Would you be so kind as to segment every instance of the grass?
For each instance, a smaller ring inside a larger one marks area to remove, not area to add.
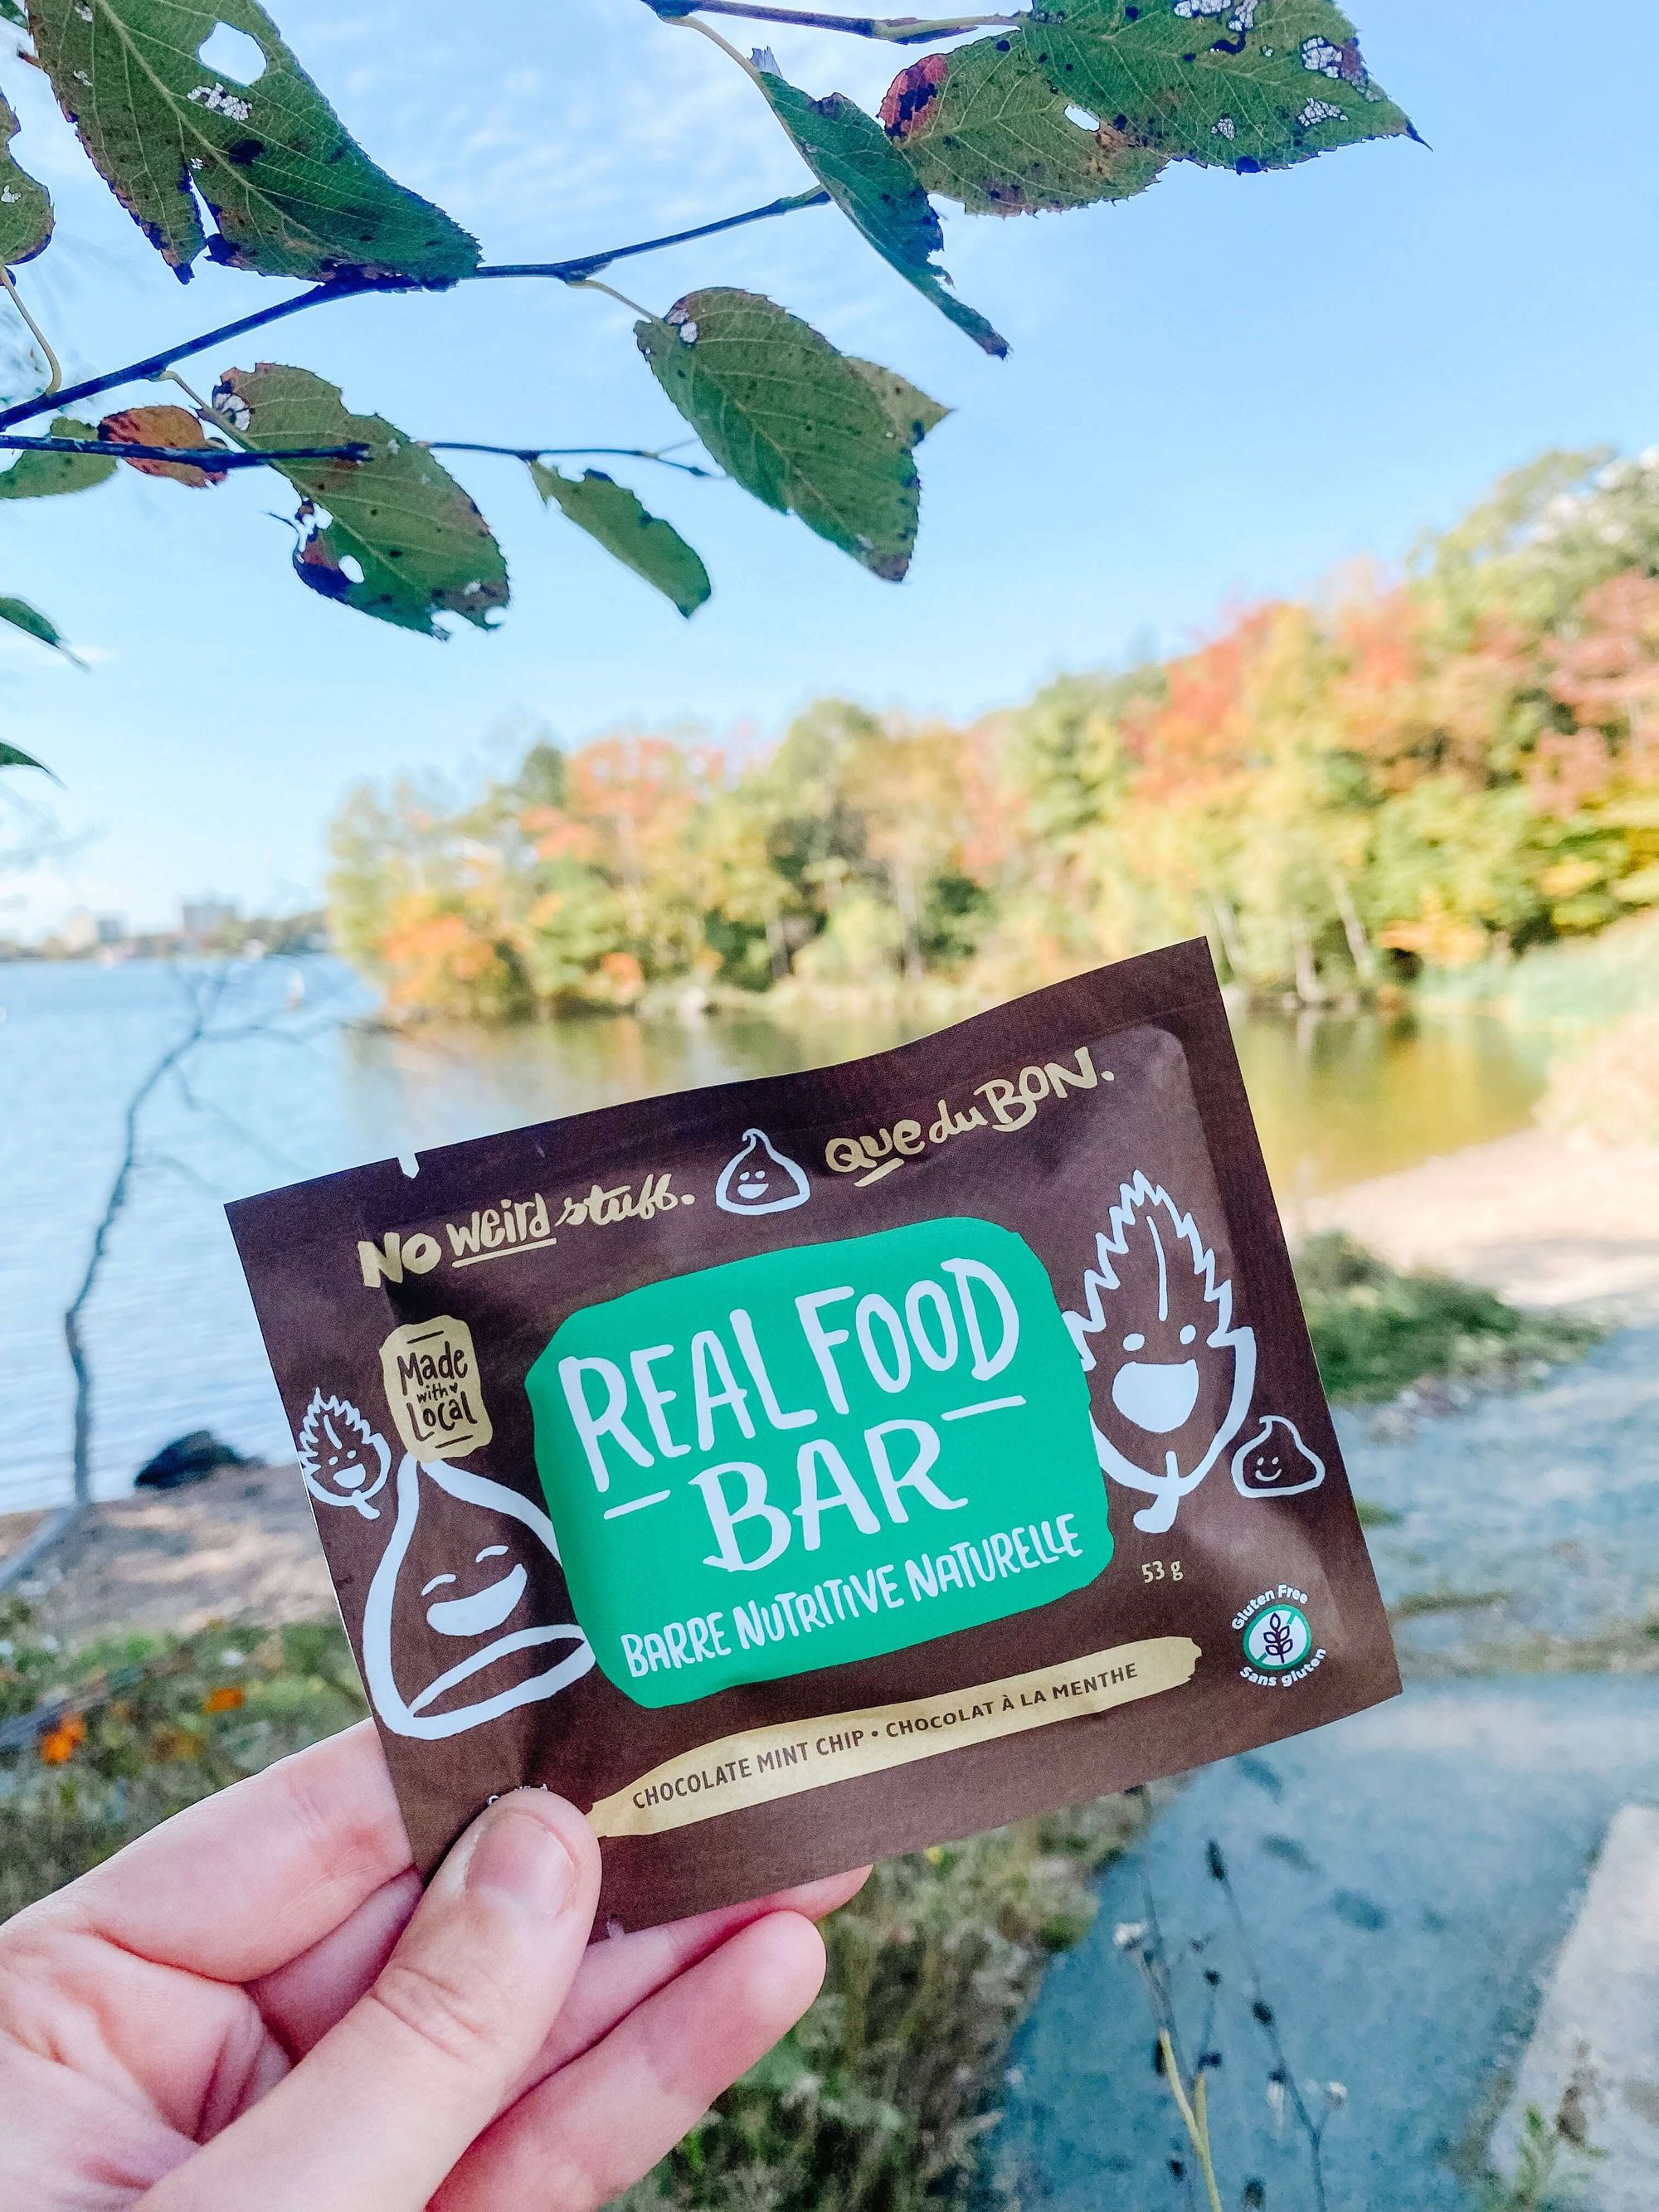
[[[1403,1594],[1389,1608],[1390,1620],[1399,1621],[1489,1607],[1506,1604],[1513,1594],[1502,1589],[1465,1592],[1452,1590],[1432,1590]]]
[[[1354,1502],[1357,1516],[1362,1528],[1367,1529],[1400,1526],[1406,1516],[1397,1511],[1368,1498],[1356,1498]]]
[[[36,1630],[27,1606],[0,1600],[0,1726],[61,1698],[61,1715],[0,1759],[0,1919],[70,1880],[176,1811],[361,1717],[366,1708],[350,1651],[337,1623],[292,1626],[267,1632],[224,1626],[188,1638],[134,1638],[108,1642],[67,1659]]]
[[[1382,1401],[1426,1379],[1464,1379],[1499,1385],[1527,1380],[1539,1366],[1578,1357],[1606,1333],[1594,1323],[1556,1314],[1523,1312],[1483,1287],[1431,1273],[1397,1272],[1339,1231],[1311,1238],[1296,1256],[1296,1270],[1309,1328],[1327,1391],[1334,1401]]]

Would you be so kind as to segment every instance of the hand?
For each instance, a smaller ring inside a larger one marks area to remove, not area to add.
[[[365,1723],[190,1809],[0,1929],[0,2203],[39,2212],[589,2212],[643,2174],[813,2001],[823,1974],[823,1945],[811,1922],[855,1893],[861,1874],[586,1948],[599,1889],[599,1849],[580,1814],[546,1792],[520,1790],[497,1802],[461,1837],[422,1897],[379,1743]]]

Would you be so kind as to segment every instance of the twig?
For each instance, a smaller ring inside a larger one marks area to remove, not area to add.
[[[552,277],[571,283],[597,273],[613,262],[697,240],[802,209],[830,204],[830,194],[821,187],[781,198],[738,215],[595,254],[562,262],[486,264],[469,272],[467,281],[521,277]]]
[[[471,441],[422,440],[416,441],[426,450],[438,452],[463,452],[499,455],[528,462],[544,458],[601,457],[634,459],[653,462],[696,477],[719,480],[719,472],[698,465],[673,459],[665,451],[602,447],[520,447]]]
[[[26,304],[9,270],[0,268],[0,282],[10,297],[14,307],[44,355],[48,367],[49,380],[42,392],[35,396],[40,402],[49,399],[58,392],[62,383],[61,364],[50,342]]]
[[[1188,2100],[1169,2029],[1160,2031],[1159,2045],[1166,2080],[1185,2128],[1205,2184],[1211,2212],[1224,2212],[1211,2151],[1208,2133],[1205,2075],[1201,2068],[1195,2078],[1192,2098]]]
[[[222,470],[276,465],[280,459],[338,459],[357,462],[368,459],[370,448],[362,441],[337,447],[284,448],[280,454],[234,450],[222,447],[173,447],[98,439],[82,440],[0,433],[0,450],[186,463]]]
[[[659,320],[653,312],[609,284],[593,276],[588,276],[576,281],[573,289],[588,290],[608,296],[630,311],[653,323]]]
[[[1322,2167],[1323,2120],[1316,2123],[1308,2111],[1278,2029],[1276,2015],[1266,1997],[1259,1968],[1244,1917],[1218,1844],[1211,1838],[1206,1852],[1209,1872],[1224,1893],[1233,1923],[1236,1937],[1249,1981],[1253,2016],[1264,2032],[1275,2060],[1275,2075],[1283,2087],[1310,2148],[1316,2212],[1327,2212],[1327,2200]]]
[[[664,21],[684,21],[695,11],[796,27],[832,31],[885,43],[908,46],[963,35],[976,29],[1015,26],[1022,20],[1018,15],[968,15],[933,20],[913,16],[884,18],[870,15],[845,16],[815,9],[799,9],[767,5],[750,0],[645,0],[645,4]]]
[[[129,383],[155,378],[173,363],[319,305],[379,293],[404,293],[436,289],[411,283],[344,278],[328,281],[259,311],[176,343],[119,368],[0,410],[0,431],[57,407],[61,408]],[[581,283],[613,261],[668,247],[811,206],[830,204],[827,191],[817,190],[781,198],[727,218],[564,261],[483,265],[467,273],[467,281],[517,277],[553,279],[573,284]]]

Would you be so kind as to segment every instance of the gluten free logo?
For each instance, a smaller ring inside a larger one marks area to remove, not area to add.
[[[1233,1627],[1241,1633],[1245,1665],[1240,1670],[1243,1678],[1261,1687],[1290,1687],[1312,1672],[1324,1660],[1324,1650],[1316,1646],[1309,1613],[1307,1593],[1284,1583],[1258,1595],[1234,1617]]]

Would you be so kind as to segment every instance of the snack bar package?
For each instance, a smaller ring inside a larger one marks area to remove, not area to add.
[[[617,1106],[327,1177],[239,1202],[228,1209],[337,1594],[422,1871],[496,1792],[544,1784],[588,1811],[605,1854],[600,1924],[641,1927],[1194,1766],[1349,1715],[1398,1691],[1391,1640],[1346,1480],[1207,951],[1200,941],[1125,962],[855,1063]]]

